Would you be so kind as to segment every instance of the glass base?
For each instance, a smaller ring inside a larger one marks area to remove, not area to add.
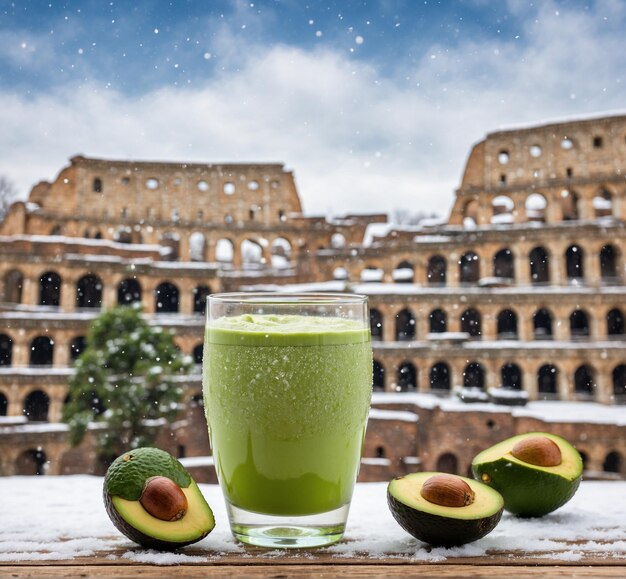
[[[262,514],[244,510],[232,505],[227,502],[227,509],[232,533],[236,539],[244,543],[261,547],[279,549],[322,547],[336,543],[342,539],[349,510],[349,504],[335,510],[320,514],[303,516],[277,516]]]

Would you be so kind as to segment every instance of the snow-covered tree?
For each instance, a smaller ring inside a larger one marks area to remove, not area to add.
[[[179,413],[182,393],[178,376],[188,373],[192,366],[191,358],[181,354],[174,343],[171,332],[149,325],[142,316],[140,307],[116,307],[103,313],[93,322],[87,335],[86,346],[76,362],[75,371],[69,381],[69,401],[64,410],[64,421],[68,423],[71,445],[78,445],[83,439],[90,422],[104,422],[105,428],[95,430],[98,450],[103,459],[113,457],[130,448],[153,445],[160,427]]]

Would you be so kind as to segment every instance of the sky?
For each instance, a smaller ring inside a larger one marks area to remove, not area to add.
[[[626,112],[626,2],[619,0],[440,0],[259,0],[249,1],[81,0],[71,1],[0,1],[0,175],[9,178],[23,198],[39,180],[52,180],[73,155],[118,159],[205,162],[281,162],[294,172],[306,215],[408,211],[445,216],[450,211],[472,145],[501,128]]]

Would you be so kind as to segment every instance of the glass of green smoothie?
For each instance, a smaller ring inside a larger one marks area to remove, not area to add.
[[[342,539],[354,485],[358,473],[372,389],[372,356],[367,297],[345,294],[231,293],[210,295],[208,302],[203,369],[203,388],[206,415],[217,474],[225,499],[232,532],[242,542],[270,548],[315,547],[330,544]]]

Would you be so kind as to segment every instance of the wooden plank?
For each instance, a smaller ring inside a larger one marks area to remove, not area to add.
[[[439,565],[410,565],[405,563],[396,565],[317,565],[271,565],[267,566],[249,565],[212,565],[208,567],[190,566],[104,565],[71,565],[63,564],[52,566],[29,565],[17,566],[0,566],[0,576],[19,577],[83,577],[87,576],[120,578],[165,576],[170,577],[197,577],[202,569],[202,575],[213,577],[239,577],[243,576],[255,578],[315,577],[324,579],[338,576],[356,578],[384,577],[385,579],[404,578],[411,576],[430,577],[468,577],[476,579],[492,579],[496,577],[509,577],[530,578],[544,577],[595,578],[613,578],[626,576],[626,567],[542,566],[529,567],[511,566]]]

